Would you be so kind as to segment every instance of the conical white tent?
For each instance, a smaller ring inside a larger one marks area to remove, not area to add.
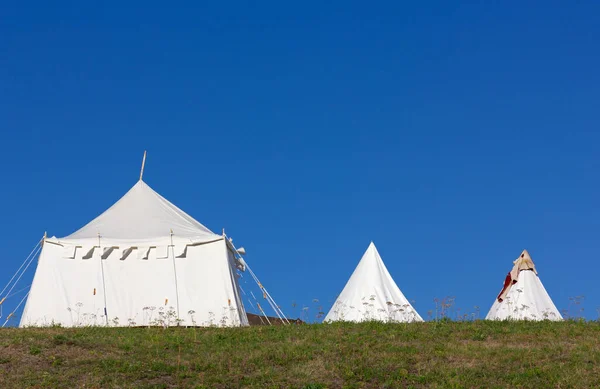
[[[120,326],[135,325],[206,325],[237,326],[249,324],[240,296],[236,268],[244,266],[236,259],[235,249],[225,236],[215,234],[154,191],[141,179],[113,206],[78,231],[64,238],[45,238],[27,302],[19,326],[38,326],[58,324],[65,326],[98,325]]]
[[[368,248],[339,296],[325,318],[323,322],[342,321],[348,321],[357,322],[374,320],[388,322],[404,322],[423,321],[422,319],[403,294],[392,278],[382,260],[373,242],[372,241]]]
[[[554,304],[544,287],[538,275],[534,264],[527,250],[524,250],[519,257],[514,262],[513,268],[506,277],[503,288],[497,297],[486,317],[489,320],[563,320],[562,316]]]

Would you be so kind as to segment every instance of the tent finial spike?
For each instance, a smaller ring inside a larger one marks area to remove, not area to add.
[[[140,177],[139,180],[142,181],[144,171],[146,156],[146,151],[145,149],[143,156],[142,164],[140,173]]]

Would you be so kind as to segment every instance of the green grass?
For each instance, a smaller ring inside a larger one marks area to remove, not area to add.
[[[600,324],[595,322],[433,322],[409,324],[388,324],[376,323],[237,328],[232,329],[88,328],[0,329],[0,388],[243,388],[477,388],[583,388],[600,387]]]

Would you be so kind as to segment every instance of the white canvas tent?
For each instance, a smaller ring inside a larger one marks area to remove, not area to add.
[[[140,177],[139,181],[113,206],[79,230],[64,238],[48,238],[44,240],[35,275],[19,326],[39,326],[57,324],[65,326],[100,325],[118,326],[137,325],[199,325],[236,326],[248,325],[246,313],[241,299],[236,268],[242,268],[246,265],[236,257],[236,249],[225,236],[215,234],[150,188]]]
[[[497,297],[486,317],[489,320],[561,320],[563,319],[544,287],[538,275],[534,264],[527,250],[524,250],[519,257],[514,261],[514,265],[512,269],[506,277],[503,288]]]
[[[392,278],[382,260],[373,242],[371,242],[368,248],[339,296],[325,318],[323,322],[344,321],[356,322],[374,320],[388,322],[410,322],[423,320],[403,294]]]

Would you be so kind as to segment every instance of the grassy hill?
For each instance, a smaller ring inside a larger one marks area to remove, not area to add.
[[[595,322],[476,322],[433,322],[409,324],[366,323],[362,324],[304,325],[224,329],[214,328],[152,328],[0,329],[0,388],[46,387],[51,388],[235,388],[242,387],[265,388],[470,388],[479,387],[516,388],[545,388],[600,387],[600,324]]]

